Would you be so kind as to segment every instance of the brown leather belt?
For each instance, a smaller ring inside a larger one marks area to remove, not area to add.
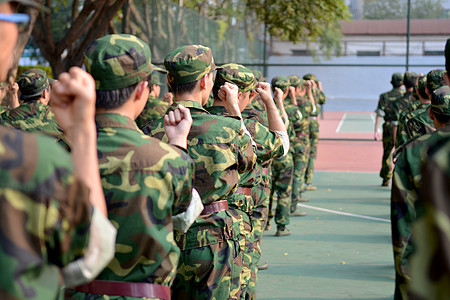
[[[92,281],[92,282],[78,286],[72,289],[81,292],[95,294],[101,294],[113,296],[136,297],[140,297],[155,298],[171,300],[170,288],[167,286],[157,285],[159,284],[128,282],[112,281],[96,280]]]
[[[268,174],[269,176],[269,169],[267,168],[262,168],[262,174],[267,176]]]
[[[246,195],[251,196],[252,192],[251,194],[251,188],[245,187],[238,187],[236,191],[236,193]]]
[[[220,200],[222,201],[217,201],[205,206],[202,212],[201,211],[201,215],[205,215],[210,214],[216,212],[228,210],[228,204],[227,200]]]

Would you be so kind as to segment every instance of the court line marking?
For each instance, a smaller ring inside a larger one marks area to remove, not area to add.
[[[348,213],[337,211],[321,208],[303,204],[299,203],[296,205],[303,207],[316,210],[332,213],[336,214],[349,216],[359,218],[378,221],[384,222],[391,223],[391,221],[386,219],[379,218],[361,215],[358,214]]]
[[[336,129],[336,132],[337,134],[340,130],[343,124],[346,117],[347,117],[347,113],[344,113],[343,118],[342,116],[341,120]]]

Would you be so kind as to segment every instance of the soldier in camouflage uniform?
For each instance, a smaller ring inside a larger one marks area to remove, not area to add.
[[[168,110],[176,109],[180,104],[189,109],[194,120],[188,138],[188,152],[195,164],[195,175],[194,186],[199,192],[205,208],[186,234],[176,233],[175,238],[181,250],[181,256],[172,290],[172,298],[177,299],[236,299],[241,297],[240,282],[232,282],[230,278],[238,278],[242,268],[242,250],[239,245],[241,230],[234,225],[242,224],[243,216],[241,211],[228,206],[227,197],[238,189],[239,173],[245,173],[253,169],[256,159],[250,137],[242,121],[237,97],[238,91],[237,87],[228,83],[224,84],[218,94],[222,95],[229,117],[212,115],[201,106],[206,104],[213,86],[213,73],[215,66],[210,48],[199,45],[189,45],[175,49],[166,56],[164,63],[169,73],[168,80],[174,96],[174,103]],[[158,120],[151,128],[149,123],[143,130],[164,141],[168,138],[164,134],[162,120]]]
[[[277,226],[276,236],[286,236],[292,234],[286,227],[290,222],[290,208],[292,196],[293,168],[293,159],[292,157],[293,151],[291,147],[286,156],[274,159],[272,165],[272,186],[270,191],[269,204],[269,223],[272,216],[271,213],[275,194],[277,198],[277,205],[275,213],[275,223]],[[272,89],[274,93],[274,97],[275,101],[282,101],[286,110],[284,113],[280,112],[284,120],[289,137],[290,143],[295,138],[295,134],[291,120],[299,121],[299,116],[293,105],[289,104],[290,116],[288,112],[287,102],[284,101],[288,93],[289,82],[287,76],[278,76],[272,79]]]
[[[149,46],[133,35],[113,34],[97,39],[86,49],[84,62],[87,70],[96,80],[97,99],[96,104],[97,143],[100,172],[104,193],[106,197],[108,216],[117,228],[116,251],[115,256],[110,263],[94,281],[66,291],[66,297],[73,299],[110,299],[114,296],[122,296],[121,299],[151,298],[160,299],[170,299],[170,286],[175,276],[180,251],[174,240],[173,230],[185,232],[199,214],[203,208],[199,196],[194,193],[191,200],[191,193],[194,170],[194,163],[185,152],[187,135],[190,129],[191,121],[188,110],[182,108],[168,115],[164,124],[168,134],[169,141],[174,147],[147,136],[137,128],[134,120],[140,113],[147,102],[149,91],[149,81],[153,68]],[[197,212],[186,220],[188,206]],[[177,113],[180,120],[171,122]]]
[[[422,184],[421,165],[421,153],[428,145],[441,138],[450,134],[450,89],[447,85],[438,89],[432,94],[430,116],[434,123],[437,131],[433,133],[420,136],[407,143],[398,158],[395,165],[391,198],[391,216],[392,238],[394,257],[396,275],[395,290],[395,299],[405,299],[410,276],[409,260],[411,255],[414,251],[413,237],[411,231],[412,225],[419,211],[416,210],[419,193]]]
[[[244,122],[256,145],[256,151],[257,161],[253,170],[241,175],[238,189],[227,197],[229,206],[242,211],[243,221],[240,225],[242,239],[238,242],[243,250],[243,268],[239,282],[243,292],[242,297],[249,299],[255,298],[256,286],[256,264],[260,254],[260,249],[255,249],[259,245],[267,218],[268,198],[253,197],[258,194],[256,190],[262,179],[262,163],[275,157],[279,157],[287,153],[289,148],[289,140],[284,124],[279,115],[270,93],[270,85],[266,83],[257,84],[256,89],[264,104],[270,121],[267,128],[259,122],[259,112],[254,109],[250,102],[250,97],[255,87],[255,79],[253,73],[242,65],[232,64],[226,64],[218,68],[213,89],[214,105],[206,110],[217,115],[229,115],[223,103],[219,98],[218,93],[221,86],[227,82],[237,85],[239,92],[239,105]]]
[[[305,190],[310,191],[316,190],[318,188],[312,185],[314,170],[314,166],[317,155],[317,150],[319,138],[319,124],[318,117],[320,113],[321,109],[321,105],[325,104],[326,100],[326,96],[323,92],[321,83],[314,74],[309,73],[303,76],[303,80],[310,80],[313,84],[313,99],[314,97],[313,109],[310,114],[309,142],[310,146],[310,152],[309,156],[307,169],[305,173]]]
[[[149,121],[154,121],[163,117],[165,114],[170,104],[167,102],[158,98],[160,94],[160,87],[162,84],[160,80],[160,76],[159,73],[163,71],[153,71],[151,78],[149,82],[150,90],[149,98],[141,114],[137,117],[135,121],[138,127],[141,128]]]
[[[382,186],[388,186],[392,177],[392,157],[391,155],[395,144],[394,137],[394,128],[398,123],[398,118],[400,107],[398,106],[399,102],[397,100],[403,97],[404,91],[400,88],[403,84],[403,73],[393,73],[391,83],[393,85],[393,89],[391,91],[381,94],[377,107],[375,111],[376,115],[374,139],[379,141],[379,136],[378,129],[381,116],[384,118],[382,139],[383,141],[383,149],[382,166],[380,172],[380,177],[383,179]]]
[[[64,136],[56,121],[55,117],[48,104],[50,97],[50,83],[54,83],[52,79],[48,78],[46,72],[40,69],[29,69],[22,74],[17,80],[20,92],[20,98],[23,102],[20,106],[14,109],[3,112],[0,116],[4,121],[7,126],[17,129],[29,132],[39,132],[44,133],[54,138],[58,141],[64,140]]]
[[[115,230],[106,218],[106,209],[97,168],[94,115],[95,105],[94,81],[87,73],[78,68],[72,68],[69,73],[61,74],[53,96],[56,116],[69,138],[78,142],[73,145],[71,156],[47,137],[30,134],[0,126],[0,195],[0,267],[2,271],[0,278],[0,299],[58,299],[61,285],[72,286],[90,280],[97,275],[112,257]],[[0,23],[0,46],[3,53],[0,58],[0,81],[5,82],[18,35],[18,29],[15,22],[27,22],[30,16],[13,13],[16,6],[6,1],[0,1],[0,13],[2,17]]]

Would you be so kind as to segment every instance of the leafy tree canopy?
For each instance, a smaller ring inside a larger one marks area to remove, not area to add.
[[[407,19],[407,0],[364,0],[364,17],[367,19]],[[445,10],[442,4],[442,0],[411,0],[411,18],[416,19],[434,19],[445,18]]]

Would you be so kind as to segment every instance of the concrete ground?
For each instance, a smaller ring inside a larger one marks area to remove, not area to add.
[[[257,299],[392,299],[394,288],[394,271],[391,241],[390,216],[390,189],[380,186],[382,180],[378,176],[382,147],[381,142],[373,142],[373,119],[370,113],[348,113],[344,118],[344,113],[326,112],[320,124],[321,131],[314,183],[318,190],[304,193],[310,202],[303,203],[301,209],[309,214],[304,217],[292,217],[289,225],[292,235],[285,237],[275,237],[276,227],[272,220],[272,229],[266,232],[262,242],[263,256],[261,261],[267,261],[271,268],[258,272]]]

